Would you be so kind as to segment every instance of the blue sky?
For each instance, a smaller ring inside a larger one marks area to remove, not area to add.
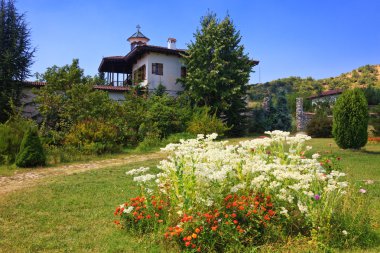
[[[45,71],[48,66],[70,64],[73,58],[78,58],[87,75],[95,75],[103,56],[126,55],[129,51],[130,47],[126,39],[136,31],[136,25],[139,24],[143,33],[151,39],[150,45],[166,46],[167,37],[177,38],[177,48],[186,48],[187,43],[193,40],[193,34],[199,26],[201,17],[207,14],[208,10],[215,12],[222,19],[228,12],[237,28],[241,32],[243,45],[251,58],[260,60],[260,65],[254,68],[256,72],[251,75],[251,83],[264,82],[284,77],[295,76],[321,78],[335,76],[366,64],[380,64],[380,0],[201,0],[167,0],[163,1],[141,0],[135,1],[121,0],[18,0],[15,5],[19,11],[25,13],[31,32],[32,43],[37,49],[32,69],[32,73]]]

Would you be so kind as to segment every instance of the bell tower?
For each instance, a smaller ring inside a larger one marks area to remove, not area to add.
[[[139,26],[141,25],[137,25],[136,28],[137,28],[137,32],[135,33],[127,39],[130,43],[131,47],[131,52],[135,47],[143,45],[147,45],[147,43],[151,40],[148,38],[140,32],[141,27]]]

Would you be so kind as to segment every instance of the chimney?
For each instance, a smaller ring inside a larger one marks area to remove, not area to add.
[[[168,38],[168,49],[176,49],[176,39],[174,38]]]

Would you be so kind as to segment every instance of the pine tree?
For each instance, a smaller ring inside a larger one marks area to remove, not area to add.
[[[218,20],[215,14],[211,13],[201,19],[201,28],[197,30],[194,35],[195,41],[190,43],[187,53],[184,57],[184,62],[187,68],[187,76],[181,80],[189,94],[193,102],[197,106],[208,106],[221,117],[225,119],[228,126],[232,127],[229,134],[237,135],[241,133],[244,127],[244,114],[246,106],[245,96],[250,73],[254,64],[244,52],[244,47],[240,45],[241,39],[240,33],[235,29],[234,25],[229,16],[227,16],[221,21]]]
[[[20,151],[16,158],[16,165],[19,167],[30,167],[41,166],[45,165],[46,162],[46,158],[43,149],[42,145],[39,138],[38,133],[36,128],[30,128],[25,134],[21,143],[20,150]]]
[[[26,79],[30,73],[29,67],[31,66],[33,56],[35,49],[31,47],[30,36],[30,32],[27,27],[24,14],[19,14],[16,9],[13,0],[0,0],[0,122],[3,122],[7,120],[10,107],[9,101],[12,100],[17,104],[21,90],[21,81]]]
[[[291,116],[288,108],[287,101],[284,91],[280,91],[277,95],[277,99],[276,103],[275,112],[273,115],[272,122],[272,130],[276,130],[289,131],[291,130]]]

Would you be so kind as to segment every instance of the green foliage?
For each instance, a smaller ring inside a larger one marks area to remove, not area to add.
[[[250,73],[254,64],[244,52],[244,47],[240,45],[241,39],[240,33],[235,29],[234,25],[229,16],[226,16],[222,21],[218,20],[215,14],[211,13],[201,19],[201,28],[196,31],[194,35],[195,41],[189,44],[187,53],[182,57],[187,68],[187,73],[186,77],[181,79],[186,91],[188,91],[192,102],[197,106],[210,106],[212,113],[217,112],[219,116],[224,116],[226,120],[227,125],[231,127],[230,134],[240,134],[244,127],[244,123],[242,115],[246,106],[245,96]]]
[[[162,95],[166,94],[166,88],[161,82],[157,87],[155,91],[154,90],[154,95],[157,96],[164,96]]]
[[[367,131],[368,121],[368,107],[366,99],[362,90],[358,89],[354,89],[345,91],[338,99],[334,107],[333,112],[333,135],[337,144],[341,148],[345,149],[349,148],[354,149],[358,149],[364,146],[367,142],[368,135]]]
[[[32,60],[35,50],[35,49],[31,47],[30,33],[25,20],[25,15],[18,13],[13,0],[1,0],[0,3],[0,122],[4,122],[9,118],[7,112],[11,110],[9,101],[12,100],[18,104],[21,90],[21,81],[25,80],[29,75],[30,71],[29,68],[33,62]]]
[[[332,123],[332,118],[329,118],[327,113],[322,109],[318,109],[316,113],[312,119],[308,122],[306,130],[308,135],[312,137],[319,138],[328,138],[332,137],[332,127],[333,121]]]
[[[24,136],[20,147],[20,151],[16,158],[16,165],[19,167],[31,167],[42,166],[46,164],[46,159],[44,151],[38,135],[37,129],[33,127],[28,129]]]
[[[186,125],[187,121],[189,121],[191,113],[191,108],[187,106],[181,106],[176,99],[167,95],[160,96],[152,96],[147,100],[147,104],[144,123],[146,127],[145,133],[149,130],[152,126],[156,128],[160,138],[165,138],[171,134],[184,131],[186,129]]]
[[[122,106],[115,101],[111,100],[106,92],[93,89],[93,83],[96,78],[92,79],[83,76],[83,71],[79,66],[79,61],[74,59],[71,65],[66,65],[62,67],[54,66],[50,68],[42,75],[44,80],[49,84],[38,90],[36,101],[39,105],[39,110],[43,119],[41,130],[45,143],[53,145],[63,145],[65,137],[77,123],[90,118],[116,125],[120,128],[123,128],[123,122],[119,115],[122,110]],[[116,142],[124,142],[124,136],[117,136]]]
[[[267,128],[267,124],[266,113],[261,107],[257,107],[252,110],[251,118],[250,116],[249,121],[249,132],[252,133],[263,133]]]
[[[70,131],[66,136],[65,141],[67,145],[71,145],[84,152],[90,154],[102,154],[108,152],[117,151],[121,149],[117,142],[118,131],[117,127],[110,123],[98,120],[92,119],[87,119],[79,122],[72,127]]]
[[[84,70],[79,67],[79,60],[74,58],[72,62],[69,66],[68,64],[61,67],[55,65],[51,67],[47,68],[47,69],[42,75],[42,81],[46,81],[53,90],[66,90],[70,89],[73,85],[87,82],[84,76]]]
[[[33,121],[23,118],[20,110],[17,110],[15,106],[11,104],[11,108],[12,112],[9,119],[4,124],[0,124],[0,164],[4,163],[5,164],[10,164],[14,162],[16,157],[19,152],[21,143],[24,135],[27,129],[36,125]]]
[[[216,133],[220,136],[223,136],[225,132],[229,130],[229,129],[223,121],[216,116],[216,113],[211,114],[211,109],[208,107],[202,107],[200,108],[194,108],[194,113],[192,118],[188,125],[187,131],[190,133],[195,134],[207,134]]]
[[[380,104],[380,88],[369,85],[368,87],[364,89],[364,93],[369,105],[375,105]]]
[[[276,104],[275,105],[274,112],[271,112],[271,117],[270,115],[271,121],[271,127],[270,125],[271,130],[278,130],[289,131],[291,128],[291,116],[288,109],[287,100],[283,91],[282,91],[277,94]]]

